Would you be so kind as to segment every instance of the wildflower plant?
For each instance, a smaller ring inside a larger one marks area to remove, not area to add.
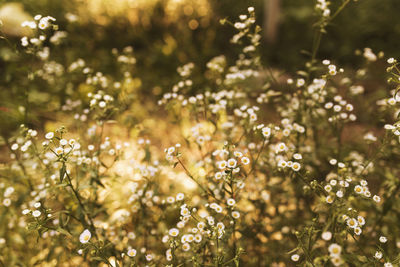
[[[140,79],[134,77],[135,59],[132,47],[111,50],[119,67],[119,74],[113,75],[94,70],[81,58],[64,65],[50,61],[51,56],[41,42],[42,31],[58,31],[54,18],[38,16],[23,25],[37,31],[38,41],[32,41],[35,37],[22,37],[21,44],[28,54],[34,54],[45,61],[40,70],[26,74],[37,75],[57,86],[67,85],[78,92],[61,105],[56,117],[60,122],[38,129],[23,123],[12,136],[4,134],[2,139],[10,157],[0,168],[1,191],[0,261],[3,265],[44,266],[262,266],[392,266],[399,264],[398,213],[400,184],[396,167],[400,132],[398,97],[400,72],[397,60],[392,58],[384,62],[382,53],[375,54],[371,49],[364,49],[365,66],[353,73],[334,63],[333,59],[319,59],[318,51],[322,38],[332,21],[351,1],[343,0],[340,4],[317,0],[315,8],[317,18],[315,39],[307,60],[297,73],[281,75],[262,65],[258,51],[261,37],[253,6],[231,23],[228,19],[220,21],[236,30],[230,42],[242,48],[233,63],[222,55],[211,58],[201,76],[203,89],[198,89],[193,78],[197,66],[189,62],[177,69],[179,79],[157,102],[164,115],[153,114],[156,125],[145,119],[134,109],[146,106],[139,100]],[[364,91],[363,82],[377,63],[388,65],[382,77],[393,87],[383,99],[374,99],[376,106],[358,110]],[[384,122],[376,125],[364,124],[362,132],[354,130],[359,119],[379,114]],[[57,44],[67,34],[59,33],[50,38]],[[167,134],[160,133],[164,123]]]

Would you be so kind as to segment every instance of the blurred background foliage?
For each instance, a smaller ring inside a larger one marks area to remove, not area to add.
[[[132,45],[137,61],[134,72],[135,77],[139,77],[138,86],[142,97],[156,98],[171,87],[177,77],[176,68],[190,61],[196,63],[198,78],[194,77],[194,84],[201,84],[206,64],[211,58],[223,54],[227,56],[228,61],[234,61],[240,49],[228,43],[235,29],[220,24],[220,20],[224,18],[234,19],[249,6],[254,6],[257,12],[258,24],[265,28],[266,4],[269,0],[234,1],[230,0],[71,0],[65,1],[43,0],[0,1],[0,19],[2,23],[2,35],[7,38],[0,41],[0,67],[2,74],[0,78],[0,117],[9,116],[6,111],[11,108],[14,112],[20,105],[26,108],[21,112],[24,116],[12,116],[16,122],[26,121],[27,117],[31,116],[31,121],[38,120],[42,117],[52,117],[45,112],[58,109],[71,95],[71,83],[74,77],[62,76],[54,85],[40,80],[27,79],[27,73],[35,67],[35,59],[20,54],[20,37],[31,34],[19,26],[21,21],[31,18],[36,14],[49,15],[55,17],[60,28],[68,33],[68,38],[60,45],[51,49],[51,59],[66,67],[78,58],[82,58],[94,69],[115,77],[121,75],[111,51],[114,47],[120,49]],[[323,38],[319,58],[335,59],[337,64],[351,67],[359,64],[360,57],[355,56],[355,50],[370,47],[375,51],[384,51],[387,56],[400,57],[400,22],[397,13],[400,8],[400,1],[396,0],[379,1],[373,0],[361,0],[356,3],[351,3],[335,21]],[[264,40],[261,50],[263,65],[290,72],[298,70],[308,58],[307,51],[310,51],[313,37],[314,9],[315,1],[303,0],[281,0],[276,38],[274,42]],[[78,86],[82,81],[77,79],[73,86]]]

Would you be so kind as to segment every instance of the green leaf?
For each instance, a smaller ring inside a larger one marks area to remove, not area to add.
[[[66,167],[65,163],[63,163],[62,168],[60,170],[60,182],[62,183],[64,177],[66,172]]]
[[[68,231],[60,227],[56,229],[59,233],[70,236],[72,236]]]

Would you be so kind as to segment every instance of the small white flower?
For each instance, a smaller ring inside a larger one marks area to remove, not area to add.
[[[298,160],[302,159],[302,155],[298,153],[295,153],[293,156],[293,158]]]
[[[297,262],[300,258],[301,257],[297,254],[293,254],[291,257],[291,260],[295,262]]]
[[[373,199],[376,203],[378,203],[382,200],[381,199],[379,196],[375,195],[374,194]]]
[[[29,213],[31,211],[28,209],[24,209],[22,212],[23,215],[25,215]]]
[[[379,260],[380,259],[381,259],[383,255],[382,252],[378,251],[377,250],[374,256],[375,258]]]
[[[332,190],[332,186],[329,184],[328,184],[324,186],[325,191],[330,192]]]
[[[52,132],[48,132],[45,136],[46,139],[52,139],[54,137],[54,133]]]
[[[351,228],[356,228],[358,225],[357,219],[356,221],[354,218],[351,218],[347,220],[347,225]]]
[[[184,198],[184,194],[182,193],[178,193],[176,197],[176,200],[179,201],[183,200]]]
[[[91,234],[89,230],[87,229],[85,229],[80,235],[79,239],[82,244],[88,243],[91,237]]]
[[[243,157],[242,156],[241,161],[243,165],[248,165],[250,163],[250,159],[247,157]]]
[[[295,171],[299,171],[301,167],[301,166],[298,162],[294,162],[292,166],[292,169]]]
[[[41,214],[42,213],[38,210],[34,210],[36,211],[33,211],[32,215],[35,217],[39,217]]]
[[[336,192],[336,196],[340,198],[342,198],[344,194],[343,191],[339,190]]]
[[[171,228],[169,231],[169,235],[173,237],[175,237],[179,234],[179,230],[176,228]]]
[[[325,231],[327,232],[323,232],[322,235],[322,239],[327,240],[325,241],[329,241],[332,237],[332,233],[329,231]]]
[[[380,236],[379,241],[382,243],[386,243],[387,242],[387,238],[384,236]]]
[[[154,257],[153,256],[152,254],[148,254],[145,256],[147,261],[152,261]]]
[[[287,145],[286,147],[285,143],[279,143],[278,145],[277,143],[276,150],[277,154],[279,152],[286,151],[287,149]]]
[[[389,58],[387,61],[387,63],[391,64],[395,63],[395,59],[393,58]]]
[[[358,186],[355,186],[354,191],[358,194],[362,194],[363,193],[363,189],[360,185],[356,185]]]
[[[232,206],[236,204],[236,202],[233,198],[229,198],[227,201],[227,204],[230,206]]]
[[[356,227],[355,229],[354,227],[354,232],[356,235],[360,235],[362,233],[362,229],[360,227]]]
[[[240,218],[240,213],[237,211],[233,211],[231,214],[234,219],[236,219]]]
[[[3,201],[3,205],[6,207],[9,207],[11,204],[11,200],[9,198],[5,198]]]
[[[58,147],[55,149],[55,153],[58,155],[61,155],[63,152],[64,151],[62,147]]]
[[[135,257],[137,253],[138,252],[134,249],[130,249],[127,251],[127,255],[130,257]]]
[[[388,124],[385,124],[384,127],[386,130],[392,130],[396,129],[396,127],[392,125]]]
[[[223,160],[224,161],[218,161],[217,163],[217,167],[222,170],[223,168],[224,170],[227,166],[227,162]]]
[[[396,99],[393,98],[389,98],[387,102],[389,103],[387,104],[394,105],[396,104]]]
[[[331,195],[328,195],[326,198],[326,202],[329,204],[333,203],[334,199]]]
[[[237,161],[236,160],[232,158],[233,159],[229,159],[227,163],[228,167],[231,168],[235,168],[237,163]]]
[[[331,244],[328,248],[328,250],[332,257],[333,256],[338,256],[340,255],[342,250],[341,246],[335,243]]]
[[[265,138],[266,138],[270,137],[271,133],[271,128],[267,127],[263,127],[265,128],[262,128],[262,133]]]

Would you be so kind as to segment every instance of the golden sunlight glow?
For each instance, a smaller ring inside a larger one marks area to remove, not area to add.
[[[94,20],[98,23],[104,25],[110,23],[110,19],[116,17],[125,17],[133,24],[139,24],[147,25],[154,9],[161,0],[93,0],[81,1],[77,0],[80,17],[83,19]],[[207,20],[206,18],[210,16],[210,5],[208,0],[170,0],[163,2],[166,16],[169,22],[176,22],[181,16],[185,16],[197,18],[202,18],[201,22],[195,19],[190,20],[188,27],[193,30],[197,28],[201,23],[206,24]]]

